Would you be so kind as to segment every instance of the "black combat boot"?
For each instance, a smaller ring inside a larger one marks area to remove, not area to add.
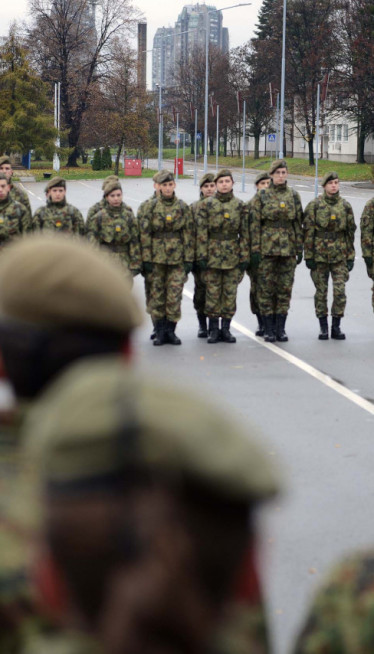
[[[231,320],[226,318],[222,318],[221,338],[223,342],[232,343],[236,343],[236,338],[231,334],[230,330],[230,326]]]
[[[319,318],[320,328],[320,333],[318,337],[319,340],[327,340],[329,339],[328,326],[328,320],[327,316],[325,316]]]
[[[169,320],[166,320],[166,331],[165,329],[166,342],[167,342],[173,345],[181,345],[182,343],[181,339],[180,338],[176,336],[175,332],[176,326],[177,323]]]
[[[150,340],[154,340],[156,336],[155,324],[153,322],[153,330],[150,336]]]
[[[163,345],[167,342],[165,330],[165,319],[160,319],[162,320],[155,321],[154,327],[155,329],[155,337],[153,340],[153,345],[155,346],[159,346]]]
[[[332,339],[341,340],[345,340],[346,337],[344,333],[341,332],[340,327],[340,322],[341,318],[339,317],[333,316],[332,319],[331,337]]]
[[[273,314],[269,314],[271,315],[263,316],[264,326],[264,338],[265,342],[275,342],[276,338],[273,327],[274,323],[273,322]]]
[[[285,331],[285,325],[287,317],[287,314],[277,314],[276,319],[276,340],[280,342],[286,342],[288,341],[288,337]]]
[[[207,323],[206,316],[203,314],[197,314],[198,319],[199,323],[199,327],[198,334],[197,333],[198,338],[207,338],[208,334]]]
[[[255,333],[256,336],[264,336],[265,332],[264,325],[263,316],[262,318],[261,314],[256,314],[256,315],[258,322],[258,328]]]
[[[209,334],[207,342],[210,343],[216,343],[220,340],[219,319],[217,318],[210,318],[209,321]]]

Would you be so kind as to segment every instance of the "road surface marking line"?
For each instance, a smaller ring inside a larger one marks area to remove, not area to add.
[[[278,346],[271,343],[266,343],[263,339],[256,337],[254,333],[236,321],[230,322],[234,328],[246,336],[285,360],[289,363],[300,369],[331,389],[369,413],[374,415],[374,405],[368,401],[334,380],[328,375],[320,371],[297,357],[282,349]],[[183,293],[192,300],[194,296],[189,290],[184,290]]]
[[[27,193],[28,193],[34,197],[35,197],[41,201],[43,201],[43,198],[37,195],[28,189],[26,188],[21,184],[21,185]]]

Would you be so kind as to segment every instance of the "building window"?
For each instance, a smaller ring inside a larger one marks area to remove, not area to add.
[[[333,124],[329,126],[329,138],[330,142],[348,142],[348,124]]]
[[[335,142],[335,125],[330,125],[329,128],[329,139],[331,142]]]

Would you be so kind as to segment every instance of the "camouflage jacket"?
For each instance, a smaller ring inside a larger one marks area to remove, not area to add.
[[[274,186],[271,182],[269,188],[255,195],[251,202],[250,232],[251,236],[251,253],[259,253],[263,256],[293,256],[302,254],[303,246],[303,232],[302,228],[303,218],[303,212],[299,194],[285,184]]]
[[[360,223],[361,231],[361,239],[362,257],[374,257],[374,197],[367,202],[365,206],[362,214]]]
[[[144,262],[150,262],[173,265],[181,265],[185,262],[193,262],[194,256],[194,230],[193,221],[190,209],[186,203],[174,196],[170,199],[160,197],[151,199],[144,208],[140,221],[140,236],[142,252],[142,258]]]
[[[232,192],[225,194],[221,194],[217,192],[215,196],[206,199],[200,202],[196,214],[197,229],[196,250],[196,260],[207,260],[208,267],[219,269],[233,269],[240,263],[249,262],[249,239],[247,210],[245,204],[239,199],[234,196]]]
[[[91,222],[94,216],[102,209],[108,206],[108,204],[104,197],[99,202],[95,203],[88,211],[86,221],[86,231],[90,228]]]
[[[119,208],[110,207],[107,203],[106,206],[93,216],[87,228],[87,238],[92,242],[100,245],[112,253],[121,263],[126,265],[133,274],[140,272],[142,265],[140,246],[138,225],[132,210],[129,206],[122,202]]]
[[[318,262],[333,263],[345,260],[355,260],[354,237],[356,227],[351,205],[338,194],[334,197],[329,197],[324,194],[308,204],[305,210],[304,225],[304,259],[312,259]]]
[[[48,199],[45,207],[38,208],[33,216],[32,227],[34,231],[50,230],[85,235],[85,224],[81,212],[75,207],[69,204],[65,200],[54,204]]]
[[[0,203],[0,249],[8,242],[19,235],[28,231],[29,227],[28,213],[26,207],[17,201],[12,201],[8,194],[8,198]]]
[[[374,582],[374,556],[373,552],[353,555],[342,562],[335,568],[316,596],[295,646],[293,654],[367,654],[374,651],[374,622],[373,618]]]
[[[11,184],[11,189],[9,195],[11,200],[16,201],[22,204],[27,210],[28,230],[31,229],[32,217],[32,212],[30,203],[28,195],[22,188],[17,185]]]
[[[152,207],[157,196],[155,192],[154,193],[150,198],[149,198],[141,203],[138,208],[137,215],[137,219],[139,226],[141,221],[146,213],[148,207]]]

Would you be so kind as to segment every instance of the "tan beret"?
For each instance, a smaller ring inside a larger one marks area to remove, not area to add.
[[[174,174],[170,171],[165,169],[160,171],[158,175],[157,182],[158,184],[162,184],[170,181],[174,181]]]
[[[11,161],[9,156],[5,155],[0,157],[0,166],[4,165],[2,164],[7,164],[11,165]]]
[[[104,357],[75,363],[52,384],[29,416],[23,435],[27,459],[36,462],[43,485],[71,488],[84,481],[87,489],[90,483],[111,475],[126,474],[126,469],[135,463],[157,472],[170,473],[170,478],[177,484],[186,478],[199,481],[226,497],[256,501],[272,496],[279,488],[278,476],[273,469],[273,461],[261,443],[261,435],[253,425],[241,426],[222,409],[210,404],[185,388],[179,389],[156,378],[141,378],[126,366],[119,357]]]
[[[271,175],[277,170],[280,168],[285,168],[288,170],[287,162],[286,161],[282,159],[283,160],[275,160],[271,165],[268,172],[269,172],[269,175]]]
[[[269,180],[270,178],[269,172],[263,171],[257,175],[254,182],[256,186],[260,181],[265,180]]]
[[[63,178],[59,176],[54,176],[56,177],[51,178],[46,185],[45,190],[45,192],[54,187],[61,187],[66,188],[66,182]]]
[[[231,170],[227,169],[228,168],[223,168],[217,172],[214,178],[214,180],[216,183],[219,178],[229,176],[233,181],[233,176]]]
[[[107,182],[103,190],[104,190],[104,196],[106,196],[110,193],[115,190],[121,190],[122,192],[122,187],[120,181],[118,181],[112,180]]]
[[[338,173],[334,171],[330,171],[325,174],[321,182],[321,185],[324,187],[327,183],[328,182],[332,180],[339,179]]]
[[[203,175],[199,181],[199,185],[200,189],[205,183],[210,183],[214,182],[214,174],[212,173],[207,173]]]
[[[47,234],[27,236],[3,250],[0,260],[0,320],[9,319],[31,323],[46,327],[77,326],[111,330],[125,334],[141,323],[141,313],[131,292],[130,285],[121,267],[107,255],[95,249],[82,239]]]
[[[119,181],[119,177],[116,175],[108,175],[103,181],[102,186],[102,190],[104,191],[107,184],[113,181]]]

